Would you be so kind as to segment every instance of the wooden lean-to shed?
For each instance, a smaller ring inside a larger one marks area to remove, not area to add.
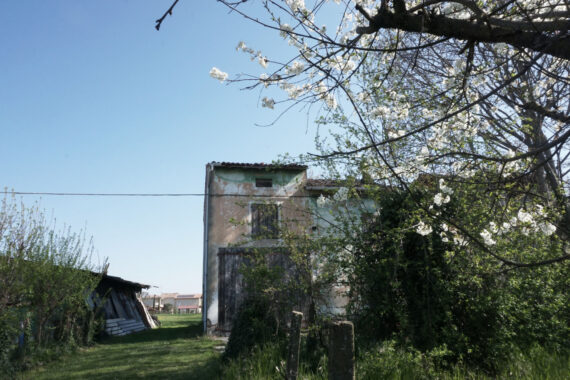
[[[105,322],[105,330],[107,334],[121,336],[151,328],[157,327],[155,322],[144,306],[141,296],[142,288],[147,289],[151,286],[125,280],[118,277],[103,274],[101,280],[90,298],[90,304],[96,311],[99,310],[104,314]]]

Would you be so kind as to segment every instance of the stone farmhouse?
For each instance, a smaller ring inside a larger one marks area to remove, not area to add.
[[[294,266],[284,251],[280,231],[284,230],[313,235],[326,234],[330,225],[331,213],[316,201],[324,193],[332,194],[339,189],[339,184],[327,180],[307,178],[307,166],[295,164],[259,164],[223,162],[212,162],[206,165],[204,216],[203,300],[203,323],[204,331],[215,334],[226,334],[231,330],[232,320],[244,298],[243,280],[240,269],[247,261],[247,255],[253,251],[262,251],[270,265],[278,265],[289,271]],[[347,300],[345,288],[331,289],[329,311],[336,314],[343,313]],[[307,306],[299,299],[298,310],[304,311]]]

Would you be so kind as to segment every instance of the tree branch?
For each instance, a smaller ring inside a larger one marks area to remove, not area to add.
[[[375,33],[382,29],[397,29],[410,32],[425,33],[434,35],[454,38],[462,40],[495,43],[505,43],[518,48],[527,48],[531,50],[566,59],[570,59],[570,39],[568,33],[570,26],[570,21],[566,20],[555,22],[533,22],[532,25],[524,21],[512,21],[498,20],[490,18],[486,19],[488,25],[467,20],[450,18],[445,16],[432,14],[428,15],[424,13],[416,14],[407,13],[403,14],[384,9],[380,9],[376,15],[372,17],[369,26],[356,28],[357,34],[370,34]],[[526,31],[531,26],[540,32]],[[362,7],[356,8],[360,13],[364,13]],[[506,26],[494,25],[501,24]]]
[[[156,23],[155,28],[158,32],[159,31],[162,23],[167,16],[168,15],[172,16],[173,8],[175,7],[179,0],[175,0],[170,7],[163,15],[163,16],[155,21]]]

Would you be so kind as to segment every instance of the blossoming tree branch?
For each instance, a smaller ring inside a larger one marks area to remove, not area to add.
[[[212,68],[210,75],[221,82],[240,84],[249,89],[259,88],[273,95],[272,87],[282,90],[283,97],[261,96],[261,106],[269,109],[311,105],[320,106],[320,128],[331,127],[327,137],[318,143],[319,152],[310,158],[347,175],[369,179],[370,184],[394,187],[410,192],[422,181],[432,194],[428,197],[415,197],[417,208],[416,224],[410,227],[421,235],[438,234],[442,240],[462,248],[482,251],[498,262],[510,266],[535,266],[564,261],[570,258],[569,148],[570,123],[570,5],[567,0],[432,0],[352,1],[342,0],[228,1],[219,1],[243,18],[275,33],[283,42],[282,56],[271,57],[242,41],[237,43],[237,49],[259,64],[257,74],[225,73],[222,69]]]

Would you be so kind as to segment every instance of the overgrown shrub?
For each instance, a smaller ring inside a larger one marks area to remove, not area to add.
[[[279,330],[275,316],[271,311],[272,309],[268,299],[264,297],[251,297],[245,299],[238,311],[234,320],[228,343],[224,352],[224,358],[229,359],[233,359],[245,354],[252,350],[256,346],[261,346],[269,342],[278,340],[284,336]]]
[[[352,298],[349,310],[355,322],[360,346],[364,348],[382,341],[394,339],[399,348],[427,353],[446,346],[445,360],[434,363],[444,368],[456,363],[462,363],[494,373],[503,365],[514,348],[526,349],[537,343],[553,349],[562,349],[570,337],[568,327],[570,316],[568,305],[568,266],[563,264],[532,268],[506,268],[472,247],[468,250],[443,241],[436,231],[426,236],[419,235],[413,227],[416,206],[411,197],[422,195],[391,191],[379,197],[380,215],[368,225],[366,231],[349,240],[353,247],[353,259],[343,264],[350,272]]]
[[[91,271],[92,267],[89,262],[90,244],[86,243],[84,235],[72,233],[68,228],[58,232],[46,222],[38,208],[27,208],[23,205],[19,205],[6,195],[2,201],[0,211],[0,373],[12,373],[16,370],[25,368],[69,350],[79,345],[90,343],[97,325],[91,321],[92,312],[87,305],[86,298],[92,292],[99,280],[98,276]]]

